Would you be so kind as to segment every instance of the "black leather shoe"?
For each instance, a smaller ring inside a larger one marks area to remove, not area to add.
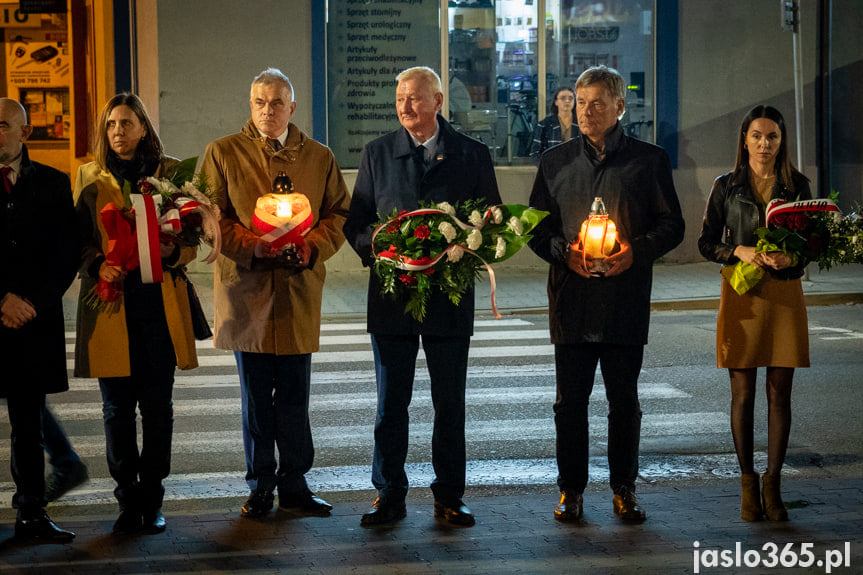
[[[626,491],[621,494],[614,494],[613,503],[614,514],[623,521],[640,522],[646,520],[646,513],[639,505],[636,497],[634,491]]]
[[[307,514],[313,514],[324,515],[328,514],[333,510],[333,506],[321,498],[317,496],[308,489],[302,492],[279,495],[279,509],[294,511],[298,510]]]
[[[115,522],[113,526],[113,533],[119,535],[135,533],[141,530],[143,525],[142,512],[138,507],[121,507],[120,514]]]
[[[46,500],[50,502],[58,499],[71,490],[85,483],[89,478],[87,467],[80,461],[67,471],[54,470],[46,479],[46,490],[45,494]]]
[[[22,518],[20,514],[16,521],[15,528],[15,536],[19,539],[39,539],[44,541],[60,543],[70,541],[75,538],[75,533],[59,528],[48,516],[43,509],[29,518]]]
[[[374,502],[371,509],[362,516],[361,521],[362,526],[378,525],[392,523],[406,517],[406,508],[404,500],[389,501],[378,497]]]
[[[142,516],[143,532],[154,534],[164,532],[166,528],[166,520],[162,512],[161,508],[157,508],[154,510],[148,510],[143,512]]]
[[[577,521],[583,517],[583,494],[570,491],[562,491],[559,504],[555,507],[554,512],[555,519],[566,522]]]
[[[446,503],[436,500],[434,504],[434,517],[441,518],[454,525],[465,526],[473,526],[475,523],[475,517],[469,508],[460,499]]]
[[[260,517],[267,514],[272,510],[274,502],[274,496],[272,492],[260,492],[254,491],[241,508],[241,517],[252,518]]]

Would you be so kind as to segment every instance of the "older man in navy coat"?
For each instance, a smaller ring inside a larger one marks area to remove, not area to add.
[[[37,538],[49,541],[63,542],[71,540],[75,535],[56,526],[45,513],[45,486],[42,438],[42,415],[46,394],[68,390],[62,296],[73,280],[80,261],[81,253],[69,178],[55,169],[30,161],[24,142],[32,131],[23,108],[16,100],[0,97],[0,251],[0,362],[3,372],[0,382],[0,397],[7,398],[11,428],[12,472],[16,487],[12,505],[18,509],[15,531],[19,539]]]
[[[469,342],[473,331],[474,293],[467,293],[457,307],[441,292],[432,294],[424,323],[404,314],[404,302],[382,295],[378,278],[372,269],[369,280],[367,322],[374,353],[378,392],[372,481],[379,494],[371,509],[362,518],[362,525],[389,524],[404,517],[408,481],[404,468],[408,446],[408,413],[420,340],[423,346],[431,381],[431,394],[435,412],[432,447],[435,478],[431,486],[435,498],[434,515],[452,524],[468,526],[475,524],[473,513],[462,502],[465,486],[465,392]],[[345,236],[367,267],[373,267],[374,259],[371,242],[371,225],[381,217],[397,211],[416,209],[421,201],[454,203],[480,198],[490,205],[501,203],[489,149],[482,143],[458,133],[439,115],[443,102],[440,79],[434,71],[422,66],[403,71],[397,78],[396,109],[402,128],[366,144],[353,193],[350,212],[344,227]]]

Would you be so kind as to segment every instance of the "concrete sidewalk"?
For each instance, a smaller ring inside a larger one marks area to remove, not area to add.
[[[721,281],[718,265],[710,262],[687,264],[662,264],[654,266],[654,278],[652,294],[653,310],[716,309],[718,305]],[[548,270],[541,268],[510,268],[503,266],[496,273],[496,299],[499,312],[504,315],[522,313],[547,313],[546,283]],[[863,265],[841,266],[825,272],[819,272],[816,266],[810,266],[809,274],[803,285],[808,305],[831,305],[843,303],[863,303]],[[322,314],[324,319],[365,319],[368,272],[364,271],[331,271],[327,274],[323,295]],[[190,277],[195,285],[206,315],[213,322],[213,278],[211,273],[190,273]],[[482,280],[476,287],[476,308],[478,314],[491,315],[490,281],[484,273]],[[64,297],[64,311],[68,330],[74,330],[77,305],[78,285],[77,279]]]
[[[555,486],[509,488],[482,498],[469,489],[465,499],[477,515],[477,525],[471,528],[454,528],[434,520],[428,488],[413,489],[408,500],[408,517],[391,527],[372,529],[360,527],[359,520],[371,501],[371,494],[325,494],[336,505],[331,517],[298,517],[282,510],[258,520],[239,518],[240,499],[226,509],[226,500],[195,502],[167,502],[168,531],[158,535],[111,536],[114,512],[83,516],[79,510],[54,506],[48,509],[61,525],[78,533],[74,542],[62,545],[21,544],[12,539],[12,524],[0,524],[0,572],[7,574],[197,573],[432,574],[696,573],[863,573],[863,479],[796,480],[785,477],[784,496],[792,521],[785,523],[744,523],[739,517],[739,488],[736,481],[718,479],[701,485],[648,485],[640,488],[642,502],[649,516],[645,524],[623,524],[612,515],[610,492],[590,490],[585,494],[585,520],[578,524],[562,524],[552,517],[557,495]],[[723,551],[731,564],[720,567]],[[809,560],[809,568],[793,567]]]

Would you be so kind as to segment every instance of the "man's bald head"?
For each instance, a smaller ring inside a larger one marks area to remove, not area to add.
[[[21,153],[24,143],[32,132],[32,126],[27,124],[26,113],[23,107],[18,101],[8,98],[0,98],[0,163],[9,163],[16,159]]]

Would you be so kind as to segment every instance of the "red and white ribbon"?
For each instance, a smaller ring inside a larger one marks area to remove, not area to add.
[[[769,225],[774,218],[781,214],[786,214],[812,212],[834,212],[841,213],[839,209],[832,200],[826,199],[818,199],[793,202],[789,202],[779,199],[773,199],[768,204],[766,210],[766,224]]]
[[[306,201],[304,208],[297,214],[288,219],[270,214],[265,210],[256,207],[252,218],[253,230],[260,234],[261,239],[271,244],[277,249],[289,244],[299,245],[303,243],[303,238],[309,231],[313,222],[313,214],[310,204]]]
[[[423,271],[433,267],[453,250],[457,247],[461,248],[466,253],[478,258],[484,265],[489,275],[491,291],[490,296],[493,315],[497,320],[502,317],[496,305],[496,283],[494,271],[491,265],[475,252],[466,246],[451,244],[439,256],[433,259],[425,258],[421,260],[415,260],[397,255],[391,258],[387,255],[375,254],[377,259],[390,261],[396,268],[408,271]],[[409,212],[403,213],[381,224],[373,231],[371,241],[373,247],[375,238],[379,232],[392,222],[400,220],[407,217],[423,215],[440,214],[448,215],[453,222],[462,229],[480,229],[491,218],[492,208],[487,210],[481,222],[477,227],[461,222],[458,218],[440,209],[429,208],[416,210]]]
[[[159,235],[161,224],[159,220],[158,208],[161,204],[162,197],[158,195],[142,194],[131,194],[136,224],[136,232],[141,273],[143,283],[158,283],[163,281]]]

